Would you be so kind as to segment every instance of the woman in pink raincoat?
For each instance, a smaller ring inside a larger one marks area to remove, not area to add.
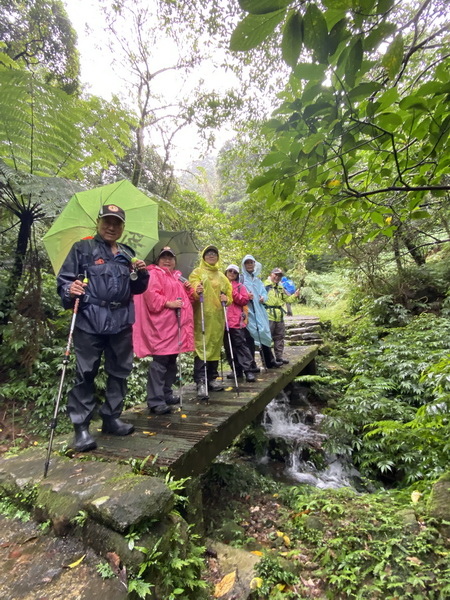
[[[176,379],[177,373],[177,354],[194,351],[194,327],[192,303],[193,293],[189,281],[182,283],[179,278],[181,274],[176,268],[176,255],[168,246],[161,250],[155,264],[147,267],[150,274],[150,281],[146,292],[134,298],[136,319],[133,328],[133,344],[135,354],[139,357],[152,356],[153,360],[150,364],[147,385],[147,402],[150,412],[159,415],[172,412],[170,406],[180,403],[180,398],[173,395],[172,387]]]

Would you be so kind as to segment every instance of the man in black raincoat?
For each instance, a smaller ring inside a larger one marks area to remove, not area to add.
[[[134,251],[128,246],[118,243],[125,227],[125,211],[113,204],[101,207],[97,223],[97,234],[92,238],[83,239],[73,245],[57,276],[58,292],[65,308],[73,308],[77,296],[80,302],[73,338],[76,360],[76,373],[75,384],[69,393],[67,409],[75,430],[74,449],[81,452],[94,449],[98,446],[88,430],[95,408],[94,381],[99,369],[101,358],[104,353],[107,378],[105,400],[99,411],[103,421],[102,432],[120,436],[132,433],[135,427],[120,420],[126,392],[126,380],[132,369],[132,325],[134,321],[134,310],[132,295],[143,293],[147,288],[149,276],[144,261],[134,259]]]

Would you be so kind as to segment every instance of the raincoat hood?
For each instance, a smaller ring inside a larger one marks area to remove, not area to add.
[[[219,271],[220,255],[218,252],[218,260],[215,265],[211,265],[206,262],[203,257],[203,256],[208,249],[213,249],[217,250],[216,246],[208,245],[200,252],[200,262],[199,266],[201,269],[205,269],[209,271]]]
[[[241,271],[244,275],[244,277],[247,275],[252,275],[258,277],[260,276],[262,269],[262,264],[255,260],[256,259],[252,256],[254,255],[246,254],[242,260],[241,265]],[[247,260],[251,260],[255,262],[255,268],[252,274],[249,274],[247,270],[246,269],[244,264]]]

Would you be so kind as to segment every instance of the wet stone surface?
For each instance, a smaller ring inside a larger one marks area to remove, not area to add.
[[[2,566],[0,570],[0,599],[7,600],[92,600],[100,598],[111,600],[125,600],[128,592],[117,577],[105,580],[97,573],[96,566],[103,560],[90,550],[86,550],[81,542],[72,538],[57,538],[50,534],[44,534],[34,522],[23,523],[19,521],[0,517],[0,559]],[[77,566],[72,565],[84,556],[83,560]]]

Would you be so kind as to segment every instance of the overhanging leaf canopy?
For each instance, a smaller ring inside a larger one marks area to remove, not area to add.
[[[97,98],[81,100],[54,87],[44,84],[28,73],[20,70],[4,69],[0,68],[0,157],[15,170],[41,176],[55,176],[77,179],[81,174],[84,167],[95,164],[106,167],[124,153],[124,149],[130,142],[130,132],[131,118],[115,103],[109,104]]]

